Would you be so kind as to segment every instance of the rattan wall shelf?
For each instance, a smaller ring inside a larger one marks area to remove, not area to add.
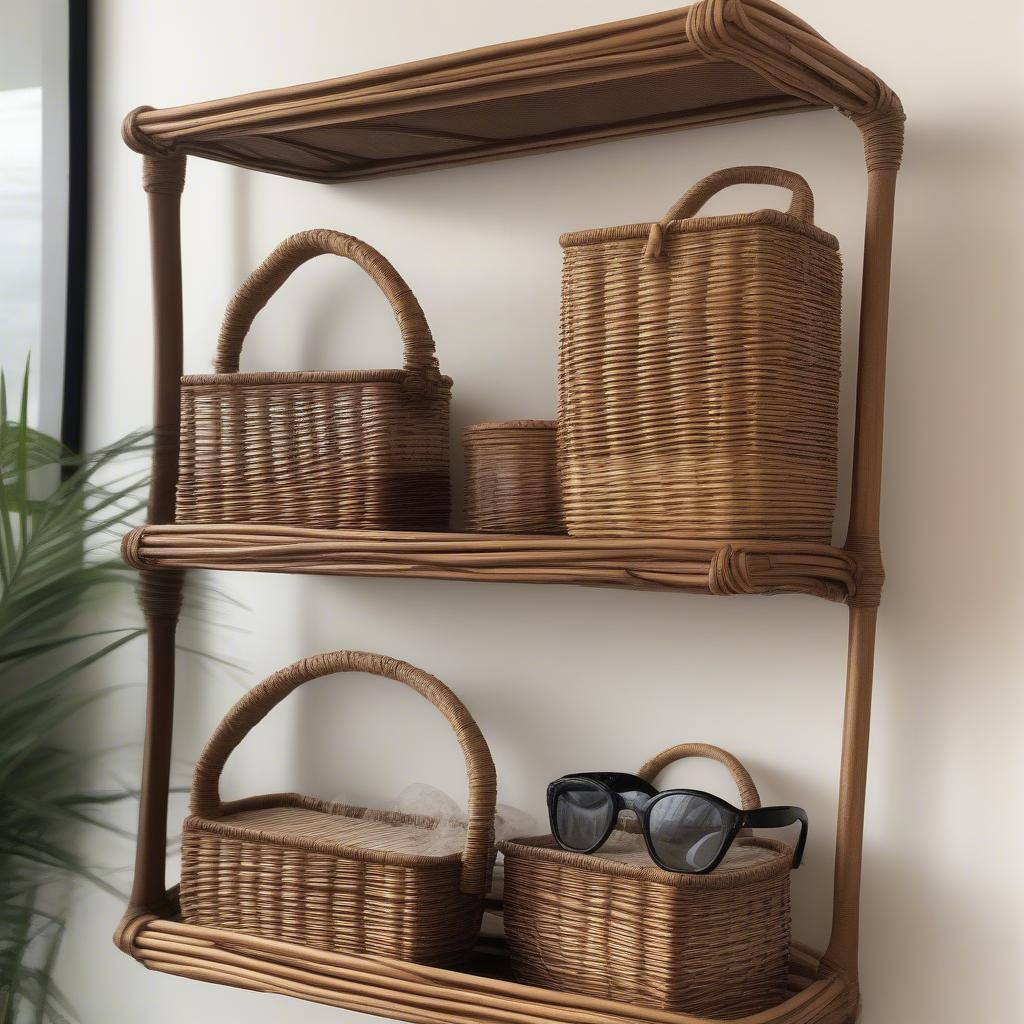
[[[608,538],[580,539],[558,536],[342,531],[263,525],[166,525],[142,526],[126,536],[121,549],[128,564],[139,569],[203,569],[355,576],[394,576],[498,582],[557,583],[691,592],[716,595],[802,593],[842,602],[856,599],[858,571],[856,558],[844,550],[811,543],[752,541],[715,542],[653,538],[640,540]]]
[[[502,976],[508,969],[507,959],[493,949],[475,959],[481,973],[457,972],[413,964],[328,953],[278,941],[185,924],[178,920],[139,916],[118,937],[146,967],[176,976],[261,992],[287,995],[331,1006],[422,1024],[523,1024],[706,1024],[701,1018],[520,985]],[[819,957],[801,946],[792,947],[788,999],[771,1011],[740,1019],[734,1024],[847,1024],[857,1005],[856,988],[822,964]]]
[[[863,821],[876,617],[883,579],[878,540],[886,341],[895,187],[903,146],[903,113],[898,98],[883,82],[770,0],[703,0],[665,14],[491,47],[325,82],[164,110],[138,107],[124,121],[125,141],[144,156],[143,186],[149,197],[155,336],[155,444],[148,525],[125,539],[125,557],[138,568],[149,641],[149,677],[140,821],[132,896],[116,937],[120,947],[151,969],[418,1022],[537,1024],[708,1024],[697,1018],[554,993],[483,976],[504,970],[502,956],[483,957],[464,973],[319,953],[305,948],[183,925],[165,875],[176,625],[185,570],[195,568],[604,585],[718,594],[798,592],[848,603],[850,626],[831,935],[823,957],[794,949],[790,997],[775,1009],[746,1019],[746,1024],[851,1024],[859,1007],[857,956]],[[850,520],[844,546],[743,541],[599,540],[458,534],[389,534],[242,526],[175,526],[182,349],[180,202],[188,154],[312,181],[340,181],[537,152],[611,138],[824,107],[834,108],[855,123],[863,138],[868,177]]]

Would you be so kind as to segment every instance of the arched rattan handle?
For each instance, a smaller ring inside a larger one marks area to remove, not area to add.
[[[661,253],[664,230],[671,222],[695,216],[708,200],[724,188],[738,184],[766,184],[789,189],[793,194],[787,214],[812,225],[814,218],[814,200],[812,191],[804,178],[795,172],[766,166],[740,166],[717,171],[698,181],[667,212],[660,221],[652,225],[645,254],[646,258],[657,258]]]
[[[484,895],[488,886],[494,851],[494,818],[496,798],[496,774],[489,749],[475,721],[457,696],[438,679],[409,664],[386,656],[356,651],[337,651],[306,658],[278,671],[253,688],[232,707],[212,735],[195,766],[191,795],[192,814],[210,818],[221,816],[223,807],[219,790],[220,777],[228,757],[253,727],[287,696],[304,683],[323,676],[343,672],[363,672],[401,682],[422,695],[441,711],[455,732],[463,751],[468,779],[468,818],[462,870],[462,890],[469,894]]]
[[[689,757],[699,757],[715,760],[727,767],[738,789],[743,810],[752,810],[760,808],[761,802],[756,786],[744,766],[736,757],[719,747],[708,744],[691,743],[678,745],[667,749],[649,760],[640,768],[638,775],[653,784],[658,775],[671,763]]]
[[[233,297],[225,313],[218,340],[215,367],[217,373],[229,374],[238,372],[242,345],[256,315],[298,267],[316,256],[332,254],[352,260],[370,276],[388,299],[400,329],[404,350],[403,369],[425,379],[439,376],[433,339],[421,306],[403,279],[387,259],[366,243],[352,236],[331,229],[315,229],[298,233],[286,239],[252,272]]]

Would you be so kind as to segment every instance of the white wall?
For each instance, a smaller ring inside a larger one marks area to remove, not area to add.
[[[1012,1024],[1021,1018],[1021,827],[1016,812],[1022,706],[1018,530],[1020,518],[1020,13],[1014,0],[984,6],[999,28],[924,1],[792,0],[792,9],[893,84],[911,117],[896,231],[883,526],[888,579],[880,623],[863,899],[863,1024]],[[742,756],[770,801],[805,804],[813,821],[807,866],[794,876],[796,935],[819,946],[827,935],[846,622],[844,608],[801,597],[720,600],[548,587],[240,576],[215,581],[249,607],[244,613],[217,606],[189,638],[245,664],[241,674],[182,659],[175,754],[182,783],[202,742],[241,686],[306,653],[349,646],[392,653],[440,675],[466,699],[493,746],[504,801],[540,812],[544,783],[563,771],[593,764],[629,769],[663,746],[688,739],[718,742]],[[840,236],[846,265],[846,365],[852,372],[865,186],[859,138],[844,118],[822,112],[349,186],[314,186],[192,161],[184,201],[186,369],[208,368],[220,312],[240,278],[285,234],[311,226],[333,226],[366,238],[391,257],[419,295],[437,337],[442,368],[456,379],[452,434],[479,418],[546,417],[554,413],[561,230],[656,218],[697,177],[736,163],[775,163],[803,172],[816,191],[820,223]],[[95,16],[89,436],[96,444],[148,421],[150,364],[146,223],[138,159],[119,142],[118,120],[136,104],[166,105],[322,78],[461,48],[656,11],[665,0],[521,0],[517,5],[435,1],[230,0],[96,0]],[[463,796],[458,751],[430,710],[396,687],[348,680],[300,694],[256,735],[228,772],[231,794],[285,787],[372,800],[391,798],[408,781],[427,780]],[[88,1024],[288,1020],[297,1024],[365,1017],[147,974],[108,944],[120,907],[91,894],[81,901],[62,961],[62,981]],[[303,271],[260,318],[244,357],[248,368],[396,365],[398,343],[384,303],[352,269],[321,260]],[[137,687],[92,723],[97,745],[137,743],[143,694]],[[143,677],[140,648],[114,674],[134,684]],[[718,210],[766,199],[752,189],[717,203]],[[724,787],[720,776],[696,771],[687,778]],[[846,376],[848,441],[851,373]],[[129,859],[124,846],[103,854]]]

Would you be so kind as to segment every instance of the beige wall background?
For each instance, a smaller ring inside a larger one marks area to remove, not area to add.
[[[989,3],[973,18],[952,4],[791,0],[791,8],[897,88],[911,118],[896,223],[883,522],[888,581],[880,620],[864,875],[862,962],[865,1024],[1014,1024],[1022,1018],[1021,742],[1020,456],[1021,12],[1014,0]],[[540,815],[545,782],[565,771],[595,765],[629,770],[670,742],[704,739],[730,748],[747,762],[768,801],[804,804],[812,818],[808,863],[794,877],[795,935],[821,946],[828,928],[846,629],[845,609],[802,597],[716,600],[563,588],[233,575],[210,581],[222,592],[192,613],[184,640],[241,664],[235,669],[182,655],[174,768],[182,785],[205,738],[240,689],[299,656],[342,646],[378,650],[418,663],[455,687],[479,719],[499,767],[502,800]],[[796,169],[814,186],[820,223],[840,236],[847,274],[844,466],[847,470],[865,183],[859,137],[845,119],[826,111],[351,186],[323,187],[192,162],[183,205],[186,370],[208,369],[220,314],[241,277],[286,234],[325,225],[364,237],[392,258],[425,305],[444,370],[454,376],[453,437],[479,418],[549,417],[555,412],[560,231],[657,218],[696,178],[725,165],[766,162]],[[656,11],[665,0],[573,0],[475,4],[459,0],[218,0],[96,0],[93,63],[93,181],[88,433],[96,444],[148,422],[151,365],[146,225],[138,159],[119,142],[119,118],[137,104],[168,105],[322,78],[473,46]],[[410,693],[365,679],[332,680],[300,693],[257,731],[228,768],[230,795],[286,788],[371,801],[389,800],[407,783],[426,780],[464,800],[459,751],[434,713]],[[60,980],[87,1024],[247,1021],[305,1024],[367,1017],[145,973],[109,944],[121,907],[106,895],[81,895],[61,961]],[[396,366],[399,344],[384,301],[353,268],[322,259],[304,270],[258,320],[243,360],[248,369]],[[104,680],[130,686],[81,725],[83,741],[108,750],[123,779],[136,778],[142,722],[144,651],[140,645],[106,670]],[[751,187],[718,199],[716,211],[771,203],[777,196]],[[97,844],[97,863],[128,864],[127,843]],[[696,767],[685,778],[728,794],[726,778]]]

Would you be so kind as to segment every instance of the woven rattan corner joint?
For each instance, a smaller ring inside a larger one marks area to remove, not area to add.
[[[410,1021],[476,1024],[499,1019],[520,1022],[704,1024],[697,1018],[558,993],[462,973],[323,953],[277,942],[186,925],[176,919],[175,891],[166,888],[165,859],[174,675],[174,637],[185,567],[206,564],[193,547],[180,559],[160,557],[160,544],[182,546],[173,533],[182,359],[180,202],[187,154],[314,180],[338,180],[497,158],[628,135],[830,106],[847,116],[862,133],[868,174],[851,510],[845,548],[810,551],[807,586],[756,586],[743,543],[684,550],[700,579],[683,576],[675,588],[720,593],[795,590],[843,600],[849,605],[849,645],[831,937],[823,958],[794,947],[789,1000],[745,1024],[848,1024],[859,1008],[857,958],[863,821],[876,616],[884,574],[878,544],[885,363],[895,187],[903,146],[903,113],[898,98],[883,82],[770,0],[704,0],[686,9],[537,40],[527,40],[328,82],[162,111],[140,108],[125,119],[125,142],[144,156],[144,187],[149,200],[155,337],[155,445],[148,526],[125,544],[131,561],[142,566],[140,596],[148,627],[149,677],[140,820],[133,891],[116,939],[121,948],[154,970],[261,991],[270,991]],[[386,151],[389,125],[404,147],[416,136],[400,123],[409,112],[436,127],[423,152],[362,159],[342,150],[346,128],[374,122],[374,153]],[[416,549],[427,570],[407,571],[409,550],[400,553],[389,574],[449,578],[521,578],[513,575],[477,575],[495,551],[466,550],[456,571],[437,567],[452,555],[429,536],[425,549]],[[592,578],[552,570],[554,555],[527,546],[525,579],[532,582],[624,583],[604,551],[589,554],[601,570]],[[565,122],[533,137],[515,119],[545,90],[560,89]],[[582,116],[593,90],[615,90],[630,116],[598,127]],[[485,141],[458,130],[461,109],[477,116],[493,102],[496,133]],[[708,89],[703,104],[665,111],[665,97],[682,81]],[[336,536],[325,541],[341,572],[354,572],[368,553],[346,558],[355,540]],[[275,537],[258,569],[305,571]],[[197,532],[187,544],[208,543]]]

